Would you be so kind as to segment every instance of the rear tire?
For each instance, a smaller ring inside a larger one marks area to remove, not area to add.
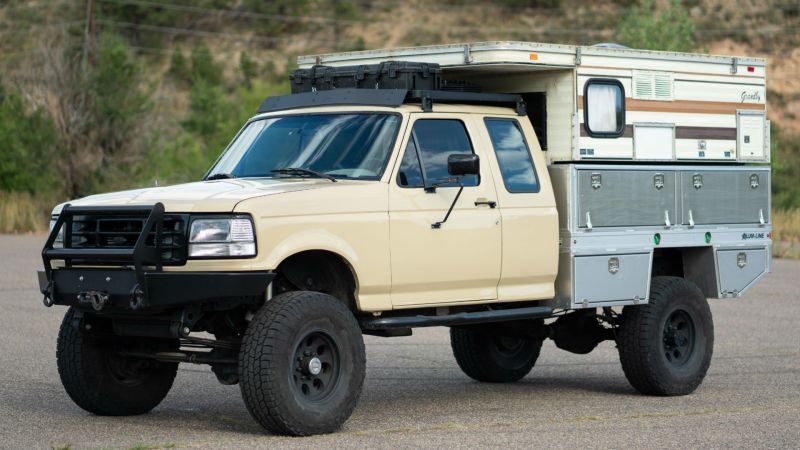
[[[240,383],[242,395],[249,412],[256,421],[272,433],[299,436],[335,432],[349,418],[356,406],[364,382],[366,361],[364,342],[358,322],[345,304],[330,295],[307,291],[296,291],[282,294],[271,299],[256,314],[246,330],[239,357]]]
[[[177,341],[148,339],[144,338],[126,341],[121,338],[96,338],[78,329],[73,325],[75,310],[71,307],[65,316],[60,329],[57,346],[57,365],[62,384],[72,400],[83,409],[96,415],[113,416],[137,415],[149,412],[162,401],[170,390],[177,372],[178,363],[163,363],[149,359],[118,356],[118,351],[125,349],[137,350],[145,346],[147,351],[177,351]]]
[[[702,382],[709,367],[713,352],[714,333],[712,316],[706,297],[695,284],[682,278],[674,277],[654,277],[651,282],[650,299],[647,305],[628,306],[623,309],[618,335],[618,344],[621,363],[627,379],[634,388],[645,395],[674,396],[691,394]]]
[[[543,341],[539,339],[526,339],[518,337],[507,336],[494,332],[492,328],[486,327],[452,327],[450,331],[452,351],[458,365],[466,375],[478,381],[502,383],[518,381],[529,373],[539,356]]]

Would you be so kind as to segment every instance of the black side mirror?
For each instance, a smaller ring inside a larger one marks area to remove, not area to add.
[[[479,175],[480,171],[480,163],[478,155],[470,153],[463,154],[452,154],[448,156],[447,165],[449,175],[454,176],[460,176]]]

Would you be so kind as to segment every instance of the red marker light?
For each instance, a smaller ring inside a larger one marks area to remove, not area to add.
[[[772,232],[768,232],[767,236],[769,240],[770,239],[771,241],[772,237]]]
[[[748,66],[747,69],[747,71],[752,73],[753,71],[754,73],[755,69],[753,66]]]

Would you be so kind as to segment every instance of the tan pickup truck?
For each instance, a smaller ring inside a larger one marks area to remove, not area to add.
[[[711,361],[714,333],[707,297],[736,297],[769,270],[769,167],[738,165],[704,167],[657,163],[583,162],[559,163],[548,160],[529,116],[533,114],[524,95],[453,90],[369,89],[356,87],[302,92],[267,99],[200,182],[91,196],[56,207],[39,277],[45,305],[69,305],[58,339],[58,369],[67,392],[80,407],[99,415],[139,415],[157,406],[170,389],[179,363],[208,364],[221,383],[239,385],[248,410],[269,432],[303,435],[336,431],[354,410],[364,381],[366,361],[362,335],[408,336],[415,327],[449,326],[454,358],[466,375],[483,382],[513,382],[523,377],[533,368],[545,338],[565,350],[586,354],[604,340],[615,340],[625,374],[635,389],[650,396],[691,394],[702,381]],[[743,193],[725,197],[734,209],[751,209],[766,189],[760,216],[728,223],[703,223],[704,209],[689,210],[688,219],[673,210],[704,189],[717,189],[742,184]],[[684,177],[692,187],[686,193],[680,187]],[[616,83],[596,82],[603,89]]]

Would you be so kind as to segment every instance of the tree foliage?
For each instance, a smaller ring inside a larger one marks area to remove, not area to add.
[[[685,9],[681,4],[680,0],[670,0],[666,7],[658,11],[653,0],[643,0],[641,4],[633,7],[629,14],[621,21],[617,29],[618,39],[624,44],[634,48],[683,52],[692,50],[695,46],[694,35],[694,25]]]
[[[54,185],[53,153],[55,153],[58,140],[55,127],[49,116],[42,110],[27,111],[22,98],[17,92],[9,91],[0,84],[0,191],[33,193],[51,191]]]
[[[134,133],[138,131],[141,120],[150,108],[150,92],[142,88],[141,67],[130,57],[126,43],[116,36],[110,35],[104,38],[95,57],[95,63],[88,75],[86,89],[91,95],[91,119],[97,132],[97,145],[103,149],[103,153],[111,158],[118,155],[134,137]]]
[[[777,125],[773,123],[771,129],[772,190],[773,194],[772,202],[773,208],[792,209],[800,208],[800,169],[800,134],[779,129]]]

